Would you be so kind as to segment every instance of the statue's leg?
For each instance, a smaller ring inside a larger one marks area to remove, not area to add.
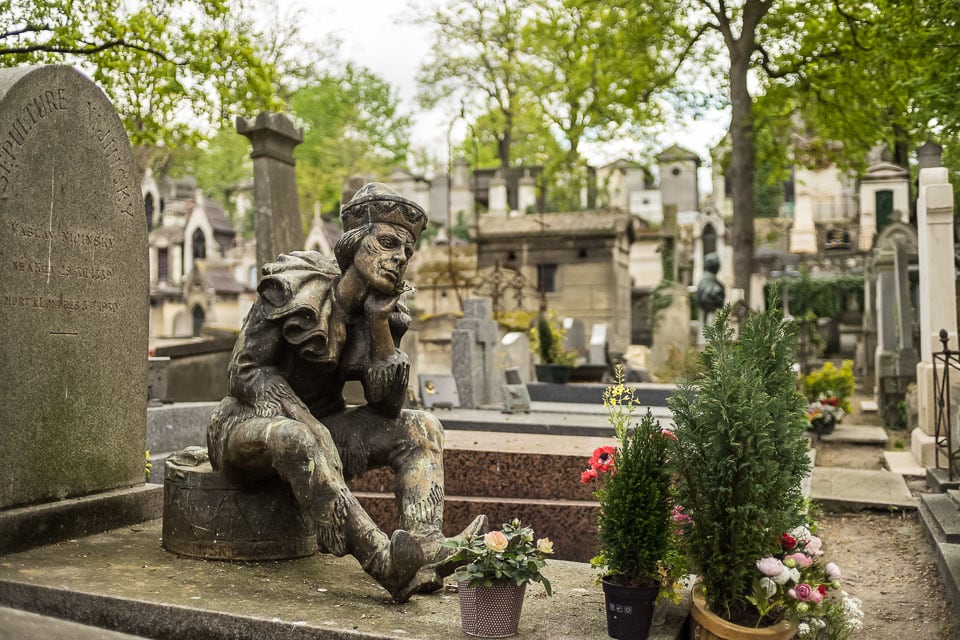
[[[444,494],[443,449],[444,435],[441,423],[433,414],[421,411],[404,410],[397,419],[388,419],[360,408],[351,414],[356,418],[363,416],[362,421],[367,425],[361,447],[367,454],[366,465],[370,467],[391,466],[395,475],[395,492],[399,515],[399,528],[411,533],[421,544],[426,564],[418,575],[416,591],[429,592],[442,587],[442,579],[456,568],[445,561],[452,555],[453,550],[442,545],[447,540],[442,532]],[[352,443],[341,442],[339,420],[331,426],[345,460],[351,460],[358,444],[355,435]],[[486,516],[478,516],[457,538],[467,538],[487,528]]]
[[[344,483],[339,454],[327,429],[320,424],[309,426],[285,417],[253,418],[235,426],[226,443],[225,458],[231,473],[242,476],[245,472],[259,478],[273,471],[289,484],[301,508],[317,524],[319,541],[324,550],[335,555],[353,555],[368,573],[396,597],[410,581],[424,562],[422,549],[416,540],[404,530],[397,530],[389,538],[377,526]]]

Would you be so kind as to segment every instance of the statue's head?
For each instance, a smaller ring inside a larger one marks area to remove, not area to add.
[[[416,203],[402,196],[382,183],[372,182],[361,187],[349,201],[341,209],[341,218],[345,234],[354,229],[375,223],[387,223],[406,228],[417,241],[427,223],[427,216],[424,210]]]
[[[710,252],[705,256],[704,261],[704,270],[714,274],[718,273],[720,266],[720,261],[718,255],[714,252]]]
[[[355,266],[363,279],[373,288],[385,293],[402,286],[402,279],[414,246],[427,222],[426,213],[419,205],[380,183],[367,183],[340,209],[344,232],[334,248],[335,257],[342,271],[346,271],[351,265]]]

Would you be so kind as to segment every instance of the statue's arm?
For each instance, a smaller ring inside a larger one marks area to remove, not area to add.
[[[230,394],[245,404],[254,407],[257,414],[265,417],[284,415],[307,424],[318,422],[294,391],[275,365],[282,338],[280,322],[266,320],[263,315],[262,300],[258,299],[249,313],[233,353],[228,371]]]
[[[398,297],[369,296],[365,305],[370,331],[369,361],[362,380],[368,404],[380,414],[391,417],[398,416],[402,408],[408,386],[410,369],[408,357],[398,347],[399,336],[403,333],[398,327],[409,323],[409,317],[398,303]]]

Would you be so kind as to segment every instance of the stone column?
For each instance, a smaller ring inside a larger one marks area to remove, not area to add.
[[[524,176],[519,180],[518,191],[518,209],[521,214],[536,211],[536,184],[534,178],[529,175],[529,171],[525,171]]]
[[[800,179],[796,181],[796,192],[793,224],[790,233],[789,247],[791,253],[800,254],[813,254],[817,252],[817,240],[813,207],[813,200],[801,176],[810,176],[809,171],[797,171]]]
[[[942,167],[921,169],[920,174],[917,212],[920,289],[919,316],[921,347],[921,360],[917,366],[918,427],[924,435],[913,439],[914,456],[923,461],[931,456],[921,456],[918,442],[929,444],[935,431],[935,412],[932,353],[942,349],[938,333],[942,329],[947,331],[949,349],[957,350],[957,323],[955,285],[956,274],[954,264],[953,191],[948,180],[948,170]]]
[[[910,294],[909,270],[909,256],[906,241],[902,238],[896,238],[894,248],[894,270],[896,275],[895,286],[895,300],[897,311],[897,349],[898,353],[897,376],[915,375],[916,366],[919,361],[919,356],[913,344],[913,306]]]
[[[884,377],[896,375],[896,359],[897,331],[896,324],[894,256],[888,252],[880,252],[874,260],[876,280],[875,299],[876,343],[874,354],[875,373],[874,396],[879,400]]]
[[[259,267],[276,259],[279,254],[304,249],[304,233],[299,211],[293,148],[304,140],[302,131],[295,128],[289,118],[279,113],[262,112],[254,119],[236,118],[237,131],[251,140],[254,173],[255,229],[257,244],[257,263]]]
[[[509,207],[506,180],[498,170],[495,175],[491,180],[489,187],[488,198],[488,213],[494,215],[506,215]]]

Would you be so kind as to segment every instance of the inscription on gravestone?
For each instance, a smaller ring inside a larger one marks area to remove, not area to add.
[[[0,509],[143,483],[146,412],[148,278],[146,254],[146,220],[129,142],[113,106],[97,86],[70,66],[0,69],[0,328],[0,491]]]

